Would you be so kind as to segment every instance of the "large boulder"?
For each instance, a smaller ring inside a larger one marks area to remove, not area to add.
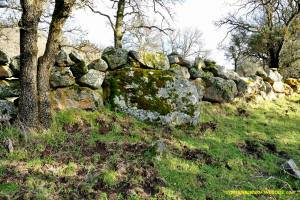
[[[168,71],[136,68],[131,68],[127,67],[122,69],[110,72],[106,80],[109,90],[110,88],[109,97],[111,105],[118,110],[144,121],[162,123],[162,124],[179,125],[187,124],[196,125],[199,121],[200,115],[199,102],[199,98],[196,86],[191,82],[178,75]]]
[[[63,88],[59,88],[51,92],[52,109],[56,110],[67,109],[71,109],[76,108],[88,110],[94,110],[98,108],[99,107],[103,106],[103,100],[101,94],[94,90],[85,87],[71,86],[72,87]]]
[[[177,64],[172,64],[170,69],[168,70],[174,73],[182,76],[187,79],[191,78],[190,77],[190,74],[188,69],[185,67],[183,67]]]
[[[79,63],[85,60],[84,59],[82,56],[82,55],[75,51],[73,51],[69,54],[69,58],[72,59],[70,60],[76,63]],[[64,59],[68,59],[66,56]],[[62,54],[64,54],[63,52]]]
[[[144,52],[142,56],[143,63],[148,67],[152,69],[164,70],[168,70],[170,67],[170,65],[169,60],[167,56],[161,53],[148,52]]]
[[[255,94],[260,94],[258,93],[262,90],[266,92],[266,86],[262,78],[257,76],[254,76],[254,75],[250,77],[241,77],[239,81],[237,82],[238,94],[238,95],[242,97],[245,96],[251,96]]]
[[[168,57],[170,65],[175,64],[180,64],[182,60],[181,56],[176,52],[172,52],[172,53],[168,55]]]
[[[275,82],[281,82],[283,78],[278,71],[275,71],[268,69],[265,71],[267,76],[263,78],[265,79],[264,80],[272,84]]]
[[[13,72],[13,76],[15,77],[19,77],[20,75],[20,56],[16,56],[12,58],[11,59],[10,68]]]
[[[204,60],[199,57],[196,57],[194,61],[193,67],[197,69],[198,70],[203,70],[201,69],[205,67],[205,63]]]
[[[108,68],[108,66],[106,62],[102,59],[97,59],[93,61],[87,66],[89,70],[92,69],[97,70],[103,72],[105,72]]]
[[[17,114],[17,113],[16,109],[12,103],[6,100],[1,100],[0,98],[0,122],[4,122],[12,120],[16,118]]]
[[[107,62],[109,70],[113,70],[124,67],[125,66],[128,64],[128,51],[124,49],[111,47],[106,47],[108,48],[105,48],[102,54],[102,59]]]
[[[56,65],[60,67],[64,67],[69,66],[73,64],[74,64],[71,60],[69,56],[66,51],[62,50],[61,50],[56,57]],[[77,54],[73,52],[69,55],[72,55],[74,60],[75,57],[75,60],[80,62],[82,60],[79,60],[76,56]]]
[[[13,76],[13,72],[12,71],[9,67],[10,66],[5,65],[1,66],[3,65],[0,65],[0,78],[9,78]]]
[[[0,98],[5,99],[3,98],[14,97],[18,97],[20,93],[20,81],[18,80],[0,80]]]
[[[62,87],[66,87],[71,86],[75,84],[75,78],[72,73],[70,69],[71,68],[65,67],[53,67],[52,71],[51,72],[50,79],[50,83],[51,87],[55,88]]]
[[[238,93],[237,87],[234,81],[232,80],[226,80],[219,77],[208,77],[210,78],[205,78],[205,82],[206,88],[205,86],[204,100],[208,101],[221,103],[226,102],[232,102]]]
[[[89,87],[93,89],[97,89],[101,88],[103,82],[105,77],[105,73],[103,72],[98,71],[93,69],[90,69],[87,74],[86,74],[79,79],[78,83],[81,85]]]
[[[6,54],[2,51],[0,49],[0,65],[7,65],[9,62],[9,57],[6,55],[8,54]]]

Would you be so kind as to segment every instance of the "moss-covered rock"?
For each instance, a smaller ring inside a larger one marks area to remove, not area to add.
[[[56,57],[56,65],[60,67],[66,67],[71,65],[74,64],[70,58],[66,51],[62,50],[61,50]],[[80,62],[78,58],[76,57],[77,53],[76,55],[73,51],[73,53],[69,54],[72,55],[74,59],[75,58],[76,61]]]
[[[196,78],[198,79],[193,80],[193,82],[195,85],[197,89],[200,102],[202,100],[204,95],[205,89],[206,84],[205,83],[201,78]]]
[[[72,73],[70,69],[71,68],[65,67],[53,67],[50,76],[50,84],[52,88],[65,87],[71,86],[75,84],[75,78]]]
[[[18,80],[0,80],[0,98],[14,97],[18,97],[20,92],[20,81]]]
[[[199,78],[203,78],[205,75],[205,74],[202,70],[202,69],[191,68],[190,70],[189,68],[190,78],[194,80],[195,79]]]
[[[161,53],[148,52],[144,52],[146,53],[143,53],[142,58],[141,58],[144,64],[150,68],[155,69],[163,70],[167,70],[171,67],[170,66],[169,60],[167,56]]]
[[[128,51],[124,49],[111,47],[106,47],[108,48],[105,48],[102,54],[102,59],[107,62],[109,70],[113,70],[124,67],[125,66],[128,64]]]
[[[219,77],[211,77],[203,79],[205,80],[205,86],[206,84],[204,95],[204,100],[209,101],[222,103],[223,102],[232,102],[238,93],[237,87],[234,81],[232,80],[226,80]]]
[[[110,102],[113,108],[133,116],[141,120],[152,122],[156,122],[164,124],[171,124],[175,125],[188,124],[192,124],[194,125],[198,123],[200,114],[199,109],[198,95],[196,87],[193,83],[180,76],[168,71],[143,69],[139,68],[131,68],[127,67],[115,71],[111,71],[106,80],[109,84],[104,85],[108,85],[110,90],[109,95]]]
[[[185,67],[183,67],[177,64],[172,64],[170,69],[168,70],[174,73],[182,76],[187,79],[190,79],[190,75],[189,70]]]
[[[75,85],[70,87],[64,88],[59,88],[51,92],[52,109],[56,110],[67,109],[78,108],[88,110],[94,110],[98,108],[99,107],[103,106],[103,101],[102,97],[100,93],[96,91],[86,87],[80,87]]]
[[[12,71],[9,67],[10,66],[5,65],[1,66],[3,65],[0,65],[0,78],[4,78],[2,79],[7,78],[9,78],[13,76],[13,72]]]

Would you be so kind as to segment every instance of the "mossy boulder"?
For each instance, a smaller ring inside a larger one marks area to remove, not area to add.
[[[4,79],[5,78],[9,78],[13,76],[13,72],[12,71],[9,67],[8,65],[0,65],[0,78]]]
[[[194,80],[195,79],[199,78],[203,78],[205,75],[205,74],[202,70],[202,69],[191,68],[190,70],[189,68],[190,78]]]
[[[76,108],[88,110],[94,110],[98,108],[99,107],[103,106],[103,101],[102,97],[100,93],[96,91],[86,87],[81,87],[74,85],[74,86],[63,88],[59,88],[51,92],[52,109],[56,110],[67,109],[71,109]]]
[[[196,57],[194,61],[193,67],[198,70],[203,70],[201,69],[206,67],[204,66],[206,66],[204,60],[199,57]]]
[[[52,88],[65,87],[71,86],[75,84],[75,78],[72,73],[70,69],[71,68],[65,67],[53,67],[50,76],[50,84]]]
[[[275,82],[281,82],[283,78],[278,71],[274,71],[270,69],[268,69],[265,71],[267,75],[268,76],[264,77],[264,81],[266,81],[272,84]]]
[[[75,51],[73,51],[69,54],[69,58],[72,59],[70,60],[76,63],[80,63],[80,62],[84,61],[84,59],[82,55]],[[66,57],[62,59],[67,59],[68,62],[68,58]]]
[[[144,64],[148,67],[152,69],[164,70],[168,70],[170,67],[170,65],[168,57],[162,53],[149,52],[145,52],[144,54],[143,52],[142,58],[141,58]]]
[[[78,82],[80,85],[89,87],[93,89],[97,89],[101,88],[103,82],[105,77],[105,73],[103,72],[98,71],[93,69],[90,69],[87,74],[86,74],[80,78]]]
[[[227,102],[233,102],[234,98],[237,96],[238,92],[237,87],[234,81],[232,80],[226,80],[219,77],[210,77],[204,79],[206,88],[205,86],[204,98],[202,98],[206,101],[216,102],[220,103]]]
[[[267,91],[271,89],[268,89],[268,86],[270,85],[266,85],[262,78],[254,75],[250,76],[252,77],[241,77],[239,81],[237,82],[238,94],[238,95],[242,97],[247,96],[251,96],[255,94],[259,94],[260,91],[269,92]]]
[[[13,97],[18,97],[20,93],[20,81],[18,80],[0,80],[0,98],[4,98]]]
[[[106,47],[108,48],[105,48],[102,54],[102,59],[107,62],[109,71],[110,70],[115,70],[121,68],[125,66],[127,66],[128,62],[128,51],[124,49],[111,47]]]
[[[106,62],[102,59],[97,59],[93,61],[87,66],[89,70],[92,69],[97,70],[103,72],[105,72],[108,68],[108,66]]]
[[[185,67],[181,66],[177,64],[172,64],[170,69],[168,70],[174,73],[182,76],[187,79],[191,78],[190,77],[190,74],[188,69]]]
[[[201,101],[202,101],[204,95],[205,89],[206,84],[205,83],[201,78],[196,78],[198,79],[193,80],[193,82],[195,85],[196,86],[200,102]]]
[[[6,100],[1,100],[0,98],[0,122],[4,122],[9,121],[15,119],[17,115],[17,111],[14,105],[10,102]]]
[[[190,124],[195,125],[198,123],[200,115],[199,108],[199,104],[198,100],[199,98],[196,86],[191,82],[178,75],[168,71],[126,67],[119,70],[109,72],[109,75],[106,80],[106,85],[110,90],[108,95],[109,97],[109,101],[113,108],[137,118],[141,120],[156,123],[154,122],[165,124],[177,125]]]

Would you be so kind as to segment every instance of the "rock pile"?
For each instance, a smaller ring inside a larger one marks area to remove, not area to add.
[[[109,47],[104,50],[102,57],[87,64],[77,52],[68,53],[62,50],[57,56],[55,65],[52,69],[50,78],[52,109],[62,109],[77,108],[93,110],[103,105],[103,100],[117,110],[128,114],[145,121],[166,124],[179,125],[188,124],[195,125],[199,122],[201,101],[206,101],[219,103],[239,101],[260,100],[271,100],[275,98],[296,93],[300,94],[300,80],[292,79],[283,80],[282,76],[274,69],[265,70],[260,69],[245,78],[232,71],[226,71],[224,67],[217,65],[214,61],[197,58],[192,62],[182,58],[178,53],[173,53],[167,56],[160,53],[147,52],[142,54],[134,51]],[[9,58],[4,52],[0,51],[0,120],[10,120],[16,116],[16,104],[19,93],[20,60],[19,56]]]

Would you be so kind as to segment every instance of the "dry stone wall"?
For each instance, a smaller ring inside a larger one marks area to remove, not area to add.
[[[284,80],[275,69],[259,70],[247,77],[242,77],[232,71],[226,71],[224,67],[217,65],[213,61],[196,58],[193,62],[184,59],[175,52],[167,56],[163,54],[151,52],[145,53],[140,57],[138,52],[109,47],[104,50],[101,58],[88,63],[76,52],[68,53],[62,50],[57,56],[55,65],[52,69],[50,79],[52,108],[55,110],[77,108],[92,110],[102,107],[104,103],[109,104],[115,109],[133,116],[141,120],[156,123],[179,125],[187,124],[196,125],[201,117],[200,108],[206,102],[219,103],[241,101],[251,101],[268,100],[296,93],[300,94],[300,80],[291,78]],[[7,120],[12,120],[17,117],[17,112],[20,83],[20,60],[19,56],[9,58],[4,52],[0,50],[0,121]]]

